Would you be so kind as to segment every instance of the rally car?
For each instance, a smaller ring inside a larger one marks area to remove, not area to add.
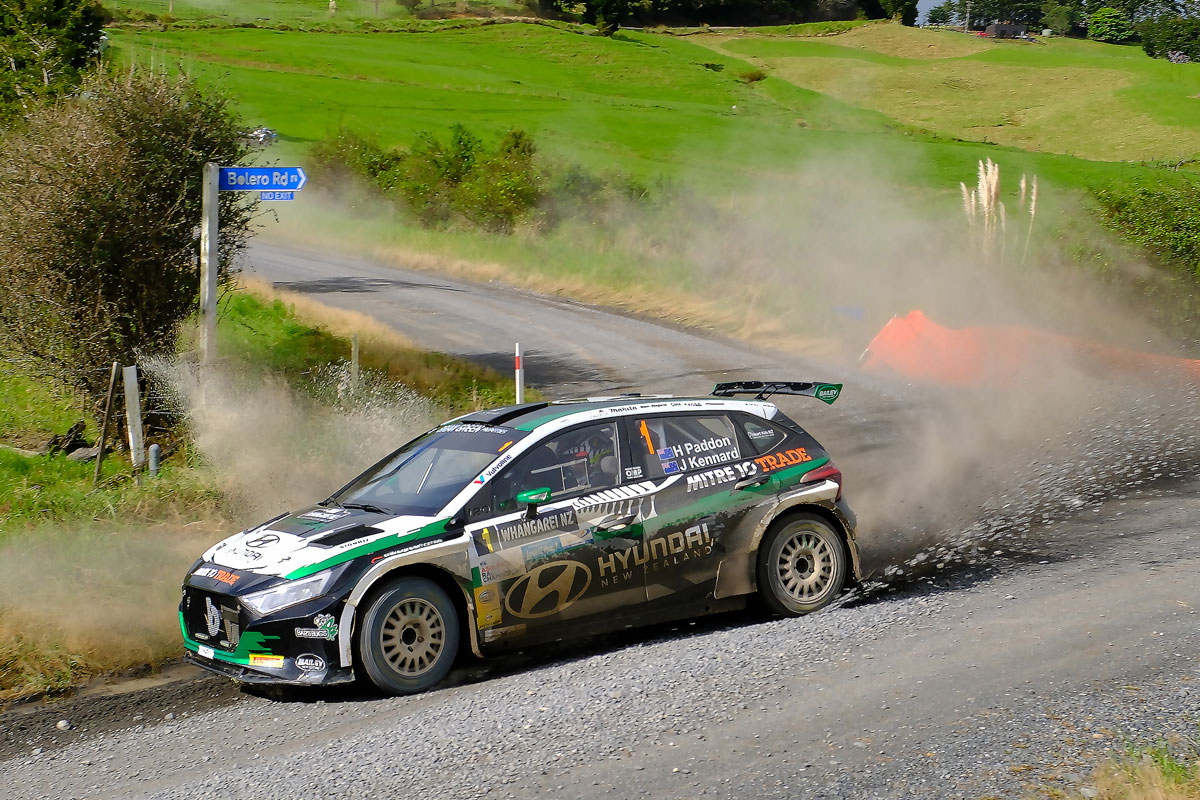
[[[518,405],[472,413],[444,423],[400,447],[326,500],[225,539],[203,554],[186,576],[178,615],[189,662],[245,682],[329,684],[365,677],[385,693],[402,694],[424,691],[444,680],[460,652],[484,656],[509,648],[740,607],[756,597],[774,615],[798,615],[821,609],[859,576],[854,515],[842,497],[842,474],[814,438],[765,399],[774,393],[808,395],[832,404],[841,384],[752,381],[718,384],[710,397],[685,398],[632,396]]]

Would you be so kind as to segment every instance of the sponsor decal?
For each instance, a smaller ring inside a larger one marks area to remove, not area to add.
[[[521,624],[517,625],[500,627],[495,627],[488,629],[482,631],[482,638],[486,641],[491,641],[511,636],[524,635],[526,631],[526,625]]]
[[[498,585],[493,584],[474,588],[474,595],[477,625],[480,630],[491,628],[499,624],[502,619],[502,609]]]
[[[476,423],[453,423],[442,427],[442,432],[453,432],[473,434],[478,433],[484,433],[502,435],[507,435],[511,433],[510,429],[482,424]]]
[[[491,465],[473,481],[473,485],[482,485],[495,476],[506,466],[512,461],[514,457],[511,451],[504,454]]]
[[[321,639],[333,641],[337,638],[339,627],[332,614],[318,614],[313,619],[314,628],[294,628],[294,634],[297,638],[312,639]]]
[[[245,558],[256,561],[263,558],[264,554],[254,550],[250,550],[243,548],[231,547],[228,552],[232,556]]]
[[[266,548],[278,543],[280,539],[278,535],[271,533],[266,533],[245,542],[246,546],[252,548]]]
[[[527,564],[556,554],[562,551],[564,547],[560,537],[553,537],[548,539],[526,545],[520,547],[522,558]]]
[[[750,438],[754,440],[760,440],[774,437],[779,434],[777,432],[771,429],[756,428],[747,431]]]
[[[643,468],[639,466],[635,467],[628,467],[624,469],[624,475],[625,479],[630,480],[639,479],[643,477]]]
[[[838,384],[827,384],[816,387],[815,397],[831,405],[840,395],[842,385]]]
[[[249,654],[249,666],[255,666],[277,668],[283,668],[284,656],[280,655],[264,654]]]
[[[545,532],[563,529],[575,525],[577,521],[575,508],[567,509],[542,515],[530,520],[523,520],[510,524],[496,527],[496,533],[502,543],[509,543],[516,539],[523,538]]]
[[[800,464],[814,460],[807,453],[805,448],[795,448],[763,456],[754,459],[755,463],[766,472]]]
[[[193,574],[197,576],[207,578],[230,585],[232,585],[238,581],[241,576],[235,573],[223,569],[208,567],[200,567]]]
[[[484,585],[494,583],[516,577],[524,573],[526,569],[524,560],[520,554],[514,551],[510,551],[480,556],[478,560],[480,575],[480,583]]]
[[[711,553],[712,539],[707,522],[681,531],[675,531],[638,544],[625,550],[600,557],[596,563],[601,588],[613,586],[632,580],[639,573],[633,568],[643,566],[649,570],[660,569]]]
[[[687,492],[691,492],[705,489],[718,485],[730,482],[754,475],[759,471],[756,462],[739,462],[726,467],[722,467],[694,474],[687,476]]]
[[[351,510],[342,508],[318,508],[301,515],[297,519],[315,521],[324,523],[335,521],[353,513]]]
[[[295,662],[296,667],[301,670],[307,672],[316,672],[326,670],[326,661],[321,657],[314,654],[303,654],[296,657]]]
[[[211,598],[205,597],[206,609],[205,621],[209,636],[216,636],[220,630],[221,622],[221,613],[217,606],[212,602]]]
[[[509,589],[504,599],[504,605],[512,615],[525,619],[538,619],[560,612],[581,598],[591,584],[592,578],[591,571],[583,564],[573,561],[558,561],[540,566],[515,581]]]

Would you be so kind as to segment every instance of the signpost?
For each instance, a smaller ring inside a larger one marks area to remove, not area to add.
[[[201,335],[202,363],[209,363],[215,356],[215,336],[218,262],[219,258],[219,212],[218,193],[226,191],[259,191],[262,201],[292,201],[296,192],[303,189],[307,182],[307,175],[301,167],[222,167],[209,161],[204,167],[200,253],[202,330]]]

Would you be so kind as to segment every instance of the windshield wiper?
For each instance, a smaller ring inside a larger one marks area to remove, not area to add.
[[[374,505],[369,504],[351,503],[339,503],[342,508],[362,510],[375,513],[385,514],[390,513],[384,509]]]

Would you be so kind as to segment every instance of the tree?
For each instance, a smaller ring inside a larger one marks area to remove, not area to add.
[[[953,17],[953,12],[949,2],[946,2],[941,5],[933,7],[928,11],[926,22],[930,25],[949,25]]]
[[[881,5],[885,14],[890,18],[910,26],[915,24],[917,16],[917,0],[881,0]]]
[[[1088,19],[1088,38],[1103,42],[1115,43],[1127,41],[1133,37],[1134,31],[1128,16],[1124,12],[1108,7],[1104,7],[1095,11]]]
[[[1162,16],[1141,22],[1137,27],[1145,51],[1150,57],[1167,59],[1182,63],[1185,59],[1191,61],[1200,61],[1200,18],[1188,18],[1168,16]]]
[[[84,67],[96,56],[106,15],[99,3],[94,0],[0,0],[0,125],[10,123],[46,96],[57,96],[77,88]]]
[[[96,74],[85,80],[79,95],[32,112],[26,123],[0,140],[0,353],[29,371],[61,382],[97,401],[107,389],[106,366],[115,360],[131,364],[138,353],[172,351],[182,322],[196,310],[199,283],[196,230],[201,218],[202,168],[206,161],[237,165],[249,153],[226,97],[201,91],[187,76],[173,78],[158,72],[131,70],[118,75]],[[240,193],[221,193],[220,276],[229,279],[236,253],[244,246],[254,204],[239,198]]]
[[[1077,6],[1065,5],[1054,0],[1050,0],[1042,6],[1043,15],[1042,24],[1046,27],[1051,29],[1060,35],[1065,35],[1070,33],[1079,20],[1079,11]]]

